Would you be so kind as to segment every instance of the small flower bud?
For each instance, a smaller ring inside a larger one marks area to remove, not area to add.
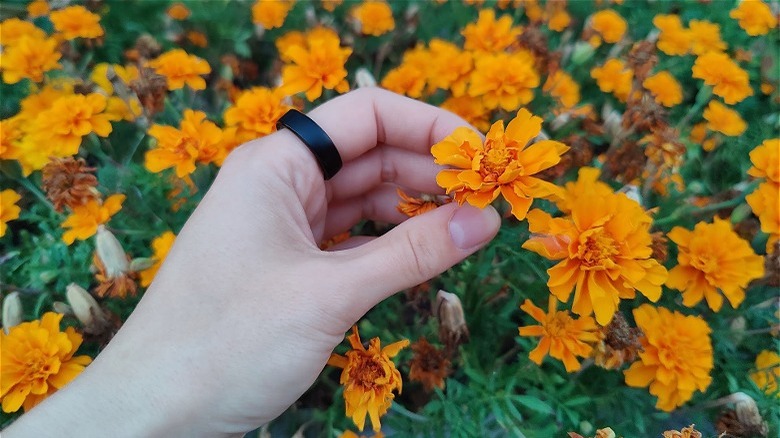
[[[585,63],[593,57],[595,50],[588,42],[581,42],[583,41],[575,43],[572,53],[571,58],[572,63],[576,65],[581,65]]]
[[[367,68],[363,67],[359,67],[356,72],[355,77],[358,88],[371,87],[375,87],[377,84],[376,80]]]
[[[57,313],[59,313],[65,315],[73,315],[73,312],[71,307],[67,304],[63,302],[59,301],[56,301],[52,303],[52,309]]]
[[[136,258],[131,261],[129,266],[129,270],[133,272],[139,272],[148,269],[154,265],[158,260],[152,257],[148,257],[146,258]]]
[[[96,244],[96,250],[97,254],[105,268],[106,276],[111,279],[120,277],[130,271],[130,265],[126,254],[120,243],[113,234],[103,226],[100,226],[97,231]]]
[[[457,295],[442,290],[438,290],[436,304],[436,313],[439,323],[439,337],[441,342],[445,345],[448,352],[454,352],[459,345],[469,341],[469,331],[465,319],[464,313],[461,302]]]
[[[84,327],[85,332],[92,333],[105,326],[107,322],[107,317],[97,302],[86,290],[74,283],[67,286],[66,293],[67,299],[77,319],[81,322]]]
[[[19,297],[19,292],[12,292],[4,298],[2,306],[2,322],[5,333],[8,334],[11,327],[13,327],[23,322],[23,311],[21,301]]]

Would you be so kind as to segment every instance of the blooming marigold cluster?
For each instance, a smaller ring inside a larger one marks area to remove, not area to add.
[[[667,278],[667,270],[652,258],[652,240],[649,230],[652,220],[636,201],[630,199],[624,194],[606,193],[603,189],[589,190],[583,188],[594,184],[583,183],[570,185],[566,190],[579,195],[564,194],[559,202],[562,210],[568,210],[568,217],[554,218],[544,211],[534,210],[528,213],[529,228],[532,234],[531,238],[523,244],[523,248],[533,251],[551,260],[562,260],[547,271],[550,277],[547,284],[552,294],[563,302],[567,302],[574,289],[572,312],[584,316],[594,313],[599,324],[608,325],[617,309],[621,299],[633,299],[637,289],[654,303],[661,296],[661,286]],[[583,182],[592,180],[592,171],[579,174]]]
[[[270,29],[282,27],[289,12],[295,4],[295,0],[257,0],[252,7],[252,18],[253,22],[262,26],[266,29]]]
[[[540,133],[543,120],[522,108],[504,130],[503,120],[493,124],[484,143],[476,132],[466,127],[457,128],[454,132],[431,148],[436,164],[455,167],[443,170],[437,175],[437,184],[446,189],[447,194],[454,193],[454,198],[460,205],[465,202],[483,209],[500,195],[511,205],[513,215],[518,219],[523,220],[534,198],[550,198],[561,190],[552,184],[536,177],[534,175],[557,164],[568,147],[560,142],[549,140],[539,141],[529,146],[529,142]]]
[[[767,139],[760,145],[751,151],[750,156],[753,166],[747,171],[750,176],[764,179],[755,191],[747,196],[746,200],[755,214],[759,217],[762,231],[769,235],[766,252],[770,253],[775,248],[775,244],[780,236],[780,138]]]
[[[100,24],[100,16],[89,11],[83,6],[77,5],[68,7],[55,11],[51,12],[50,17],[56,31],[61,33],[66,40],[70,40],[78,38],[96,38],[104,36],[104,31]]]
[[[121,210],[122,204],[125,199],[125,195],[119,194],[109,196],[103,203],[99,200],[93,199],[82,205],[73,207],[72,212],[61,225],[66,230],[62,237],[63,241],[69,245],[73,243],[76,239],[80,240],[84,240],[96,234],[100,225],[107,223],[115,213]]]
[[[11,328],[8,334],[0,329],[0,361],[3,367],[0,383],[0,395],[3,411],[9,413],[18,411],[20,407],[25,411],[29,411],[47,397],[62,388],[79,375],[92,360],[88,355],[74,356],[82,341],[82,336],[69,326],[64,332],[60,331],[60,321],[64,315],[51,312],[47,312],[38,320],[23,323]]]
[[[393,17],[392,10],[386,2],[379,0],[370,0],[364,2],[352,10],[352,16],[359,24],[360,32],[365,35],[379,36],[391,31],[395,28],[395,23]]]
[[[346,406],[346,415],[350,416],[360,431],[364,429],[366,416],[370,417],[374,431],[379,431],[381,427],[380,417],[387,412],[395,396],[394,391],[401,393],[402,387],[402,381],[400,373],[391,359],[409,344],[408,340],[399,341],[382,348],[379,338],[371,338],[368,349],[363,346],[360,339],[357,326],[353,326],[352,334],[346,337],[352,348],[343,356],[335,353],[330,356],[327,364],[343,369],[339,382],[344,386],[344,398]]]
[[[332,33],[321,32],[307,35],[307,47],[293,45],[287,49],[285,55],[290,59],[290,63],[285,65],[282,70],[282,82],[281,91],[288,95],[304,92],[308,101],[313,101],[321,96],[323,88],[335,90],[341,94],[349,90],[349,85],[346,79],[347,75],[345,64],[353,50],[340,47],[340,42],[337,35]]]
[[[755,360],[755,367],[757,371],[749,375],[751,379],[759,389],[770,395],[774,394],[780,399],[780,391],[778,391],[780,380],[780,356],[776,351],[764,350],[758,354]]]
[[[594,67],[591,71],[591,77],[596,80],[601,91],[614,94],[616,98],[623,102],[627,100],[632,87],[633,71],[626,67],[625,63],[621,60],[612,58],[600,67]]]
[[[496,53],[503,51],[516,43],[517,37],[521,34],[521,29],[513,26],[512,17],[509,15],[504,15],[497,20],[493,9],[485,9],[480,11],[478,19],[475,23],[468,24],[461,32],[465,39],[464,46],[465,50],[472,50],[477,52]]]
[[[703,318],[696,316],[688,316],[660,307],[656,308],[648,304],[644,304],[633,311],[635,321],[644,334],[641,340],[643,349],[639,354],[639,360],[633,364],[624,372],[626,384],[632,387],[649,387],[649,393],[658,397],[656,408],[666,411],[670,411],[690,400],[696,390],[705,391],[712,381],[710,374],[713,367],[713,352],[710,335],[711,330]]]
[[[749,78],[748,73],[737,65],[727,54],[718,52],[708,52],[697,58],[692,69],[694,79],[695,78],[703,79],[706,85],[713,86],[713,93],[723,98],[726,103],[732,105],[740,102],[749,96],[753,95],[753,91],[749,83]]]
[[[169,168],[175,168],[176,176],[183,178],[193,172],[196,167],[196,162],[205,163],[221,163],[226,154],[223,132],[217,125],[206,119],[205,112],[189,110],[184,111],[183,117],[179,129],[169,126],[155,124],[148,131],[149,135],[156,140],[156,147],[146,152],[145,165],[149,171],[157,173]]]
[[[22,197],[15,191],[11,189],[4,189],[0,194],[0,237],[4,236],[7,230],[7,222],[18,219],[21,209],[16,204]]]
[[[730,17],[738,21],[740,27],[745,30],[747,34],[753,36],[764,35],[777,26],[777,19],[768,5],[760,0],[746,0],[739,2],[738,7],[730,11]]]
[[[101,93],[91,93],[87,95],[75,94],[63,96],[53,102],[50,108],[39,113],[34,123],[35,131],[32,135],[36,143],[43,144],[50,142],[54,146],[50,152],[54,155],[60,157],[75,155],[78,151],[83,137],[92,133],[104,138],[112,132],[111,120],[117,120],[117,116],[106,113],[107,105],[107,98]]]
[[[191,55],[181,49],[174,49],[163,54],[149,62],[149,66],[153,68],[157,74],[164,76],[166,78],[169,90],[173,90],[183,88],[186,84],[195,90],[202,90],[206,88],[206,82],[202,75],[210,74],[211,68],[208,62],[194,55]]]

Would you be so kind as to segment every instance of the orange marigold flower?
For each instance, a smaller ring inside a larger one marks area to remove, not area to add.
[[[3,412],[16,412],[21,406],[26,413],[46,398],[69,383],[80,374],[92,359],[85,355],[73,357],[82,342],[82,336],[69,326],[64,332],[60,331],[60,321],[64,315],[51,312],[47,312],[38,320],[23,323],[11,328],[8,334],[0,329],[0,361],[3,365],[2,379],[0,379],[0,394]]]
[[[778,382],[780,382],[780,356],[776,351],[764,350],[758,354],[755,360],[755,367],[757,371],[749,375],[751,379],[759,389],[770,395],[774,394],[780,399],[780,392],[778,392]]]
[[[580,100],[580,89],[579,85],[569,74],[562,70],[556,70],[553,74],[548,77],[543,87],[543,91],[547,92],[557,100],[564,108],[569,109],[573,108]]]
[[[382,80],[380,85],[385,89],[414,98],[420,98],[425,88],[427,76],[425,72],[421,70],[416,66],[403,63],[395,68],[390,70]]]
[[[780,184],[780,138],[774,138],[765,140],[750,152],[750,158],[753,165],[748,171],[749,175],[759,178],[765,178],[770,181],[775,183]]]
[[[400,395],[402,388],[401,376],[391,359],[409,344],[408,340],[399,341],[382,348],[379,338],[371,338],[368,350],[363,345],[360,339],[357,326],[353,326],[351,335],[346,337],[352,348],[343,356],[333,353],[328,360],[328,364],[343,369],[340,379],[340,383],[345,386],[344,395],[347,416],[351,417],[360,431],[364,429],[366,414],[370,417],[374,431],[379,431],[381,427],[380,417],[387,412],[395,396],[392,391],[397,390]]]
[[[291,107],[285,103],[285,96],[277,89],[271,89],[263,87],[254,87],[240,94],[234,105],[227,109],[224,115],[224,119],[227,126],[235,126],[239,129],[236,134],[240,143],[264,136],[276,131],[276,123]]]
[[[715,217],[712,224],[701,222],[697,223],[693,231],[680,227],[674,227],[667,235],[669,239],[677,244],[679,252],[678,257],[678,265],[670,271],[666,283],[668,287],[682,291],[684,305],[690,307],[696,306],[703,298],[714,312],[721,310],[724,294],[732,307],[737,308],[745,298],[745,289],[752,280],[764,277],[764,260],[762,256],[756,255],[748,242],[739,237],[733,230],[729,221]]]
[[[4,20],[0,24],[0,44],[6,48],[15,45],[24,35],[38,40],[42,40],[46,38],[46,33],[31,22],[19,19],[14,17]]]
[[[659,37],[657,43],[657,48],[668,55],[685,55],[691,50],[691,36],[689,30],[684,28],[678,15],[665,15],[659,14],[654,17],[653,23],[660,31]]]
[[[81,240],[85,240],[96,234],[99,226],[107,223],[114,214],[121,210],[122,204],[126,196],[118,193],[107,198],[102,204],[97,200],[91,200],[83,205],[74,207],[72,214],[60,225],[66,230],[62,237],[64,242],[70,245],[77,239]]]
[[[621,60],[612,58],[600,67],[594,67],[591,71],[591,77],[596,80],[601,91],[613,93],[618,100],[625,102],[628,97],[632,87],[633,71],[626,67],[625,63]]]
[[[696,430],[693,424],[688,427],[683,427],[680,431],[674,430],[668,430],[663,432],[663,438],[702,438],[702,433]]]
[[[633,311],[635,321],[644,334],[641,340],[643,349],[639,354],[640,359],[624,372],[626,384],[632,387],[649,387],[649,393],[658,397],[656,408],[666,411],[670,411],[688,401],[696,390],[705,391],[711,382],[710,373],[713,367],[713,353],[710,336],[711,330],[703,318],[696,316],[688,316],[660,307],[656,308],[648,304],[644,304]]]
[[[129,86],[132,81],[138,79],[139,75],[138,67],[134,65],[128,65],[127,67],[117,64],[99,63],[94,67],[89,79],[109,95],[114,94],[114,88],[110,78],[109,80],[109,71],[111,72],[111,76],[114,76],[126,85]]]
[[[425,337],[421,337],[417,342],[411,345],[414,355],[410,363],[409,379],[412,381],[417,381],[422,383],[426,391],[432,391],[435,386],[443,390],[445,386],[445,378],[450,374],[450,361],[443,350],[439,350],[429,343]]]
[[[725,53],[713,52],[708,52],[697,58],[692,69],[694,79],[695,78],[703,79],[706,85],[714,86],[713,93],[723,98],[726,103],[731,105],[740,102],[749,96],[753,95],[753,91],[749,83],[749,77],[747,72],[741,68]]]
[[[567,28],[571,22],[571,17],[565,9],[561,8],[555,8],[550,15],[549,19],[547,23],[548,27],[552,30],[557,32],[561,32]]]
[[[662,71],[645,79],[642,84],[653,96],[658,103],[667,107],[672,107],[682,102],[683,98],[683,89],[679,82],[667,71]]]
[[[15,191],[11,189],[4,189],[0,194],[0,237],[4,236],[7,230],[7,222],[18,219],[21,209],[16,204],[22,197]]]
[[[627,29],[627,23],[623,17],[615,11],[611,9],[607,9],[595,13],[591,18],[591,26],[595,31],[599,33],[604,40],[609,43],[616,43],[622,39]]]
[[[275,39],[274,43],[280,56],[280,59],[285,62],[290,62],[291,60],[287,54],[289,48],[296,46],[307,47],[306,35],[302,32],[298,31],[291,31]]]
[[[490,117],[491,111],[485,107],[480,98],[465,95],[458,97],[450,97],[441,104],[441,108],[448,110],[456,114],[478,129],[482,132],[487,132],[490,126]]]
[[[750,156],[753,166],[748,171],[749,175],[760,178],[766,178],[766,181],[762,182],[755,191],[747,196],[746,200],[753,211],[759,218],[761,225],[761,230],[769,235],[767,243],[767,253],[771,253],[780,235],[780,138],[765,140],[762,144],[751,151]]]
[[[689,21],[689,30],[692,44],[691,51],[697,55],[702,55],[710,51],[721,52],[727,49],[728,45],[720,37],[720,25],[704,20],[694,20]]]
[[[183,88],[185,84],[190,86],[193,90],[202,90],[206,88],[206,82],[201,76],[211,73],[211,68],[208,62],[194,55],[190,55],[181,49],[175,49],[162,54],[154,60],[150,61],[148,65],[154,69],[156,73],[166,77],[169,90],[173,90]]]
[[[295,0],[257,0],[252,9],[252,19],[254,23],[259,24],[266,29],[281,28],[289,12],[295,4]]]
[[[590,167],[581,167],[578,171],[578,176],[577,180],[566,183],[559,199],[554,199],[557,206],[563,213],[570,214],[576,203],[576,200],[584,196],[593,195],[599,197],[607,197],[615,193],[613,189],[607,184],[599,180],[601,172],[599,169]]]
[[[738,21],[740,27],[745,30],[747,34],[752,36],[765,35],[772,29],[777,26],[777,20],[770,7],[761,0],[744,0],[740,2],[738,7],[730,11],[730,17]]]
[[[499,121],[493,124],[484,143],[479,135],[469,127],[460,127],[440,142],[432,146],[431,151],[437,164],[452,166],[456,168],[443,170],[437,176],[437,183],[446,190],[447,194],[454,192],[454,199],[461,205],[465,202],[483,209],[501,194],[512,207],[512,214],[519,220],[523,220],[534,198],[550,197],[560,192],[560,188],[533,175],[560,163],[560,156],[570,148],[558,141],[544,140],[528,146],[529,142],[540,133],[543,120],[522,108],[504,130],[504,121]]]
[[[747,125],[738,112],[726,106],[713,99],[704,110],[703,115],[704,119],[707,120],[707,128],[713,131],[720,132],[728,136],[740,136],[746,131]]]
[[[398,211],[410,217],[417,216],[426,213],[439,207],[439,206],[449,202],[450,198],[444,200],[440,200],[439,197],[430,195],[422,194],[420,198],[415,198],[408,195],[399,188],[397,192],[401,200],[397,206]]]
[[[149,135],[157,141],[157,147],[146,152],[145,165],[149,171],[156,173],[174,166],[177,177],[183,178],[194,171],[196,162],[207,163],[214,162],[224,157],[223,138],[222,130],[214,123],[206,119],[206,114],[201,111],[188,110],[184,111],[183,117],[179,129],[169,126],[155,124],[148,131]]]
[[[394,29],[395,25],[391,8],[385,1],[369,0],[352,9],[352,16],[359,24],[360,32],[364,35],[380,36]]]
[[[108,136],[112,131],[111,120],[116,119],[105,112],[107,105],[107,100],[104,95],[97,93],[91,93],[87,95],[77,94],[67,95],[56,100],[50,108],[40,113],[35,121],[35,127],[37,131],[34,135],[39,142],[52,141],[56,148],[53,152],[58,156],[67,156],[77,154],[83,137],[93,132],[102,137]]]
[[[20,144],[25,135],[23,128],[25,124],[25,120],[17,115],[6,119],[0,120],[0,159],[5,160],[16,159],[20,158],[21,154]]]
[[[60,68],[59,60],[61,55],[58,51],[58,42],[53,38],[37,38],[27,35],[23,35],[11,46],[4,47],[4,52],[0,58],[0,69],[2,69],[3,83],[14,84],[24,79],[29,79],[35,82],[42,82],[44,78],[43,74],[48,71]]]
[[[534,68],[533,56],[526,52],[522,51],[510,54],[502,53],[481,56],[476,59],[475,68],[471,76],[471,83],[468,91],[469,95],[474,97],[481,96],[486,107],[490,109],[502,108],[508,111],[513,111],[533,100],[534,94],[533,89],[540,85],[540,78]]]
[[[190,9],[184,4],[180,2],[176,2],[169,7],[166,12],[169,17],[175,20],[186,20],[191,14]]]
[[[100,24],[100,16],[91,12],[81,5],[76,6],[71,6],[55,11],[51,12],[50,17],[56,31],[62,33],[65,39],[70,40],[77,38],[97,38],[104,35],[104,31]]]
[[[35,18],[43,16],[49,13],[50,7],[46,0],[34,0],[27,6],[27,10],[29,18]]]
[[[461,32],[465,38],[464,49],[493,54],[500,52],[514,45],[521,32],[521,28],[512,26],[512,17],[509,15],[503,15],[500,19],[496,20],[494,9],[485,9],[480,11],[477,22],[468,24]]]
[[[343,0],[320,0],[320,2],[323,8],[324,9],[329,12],[333,12],[336,8],[337,7],[343,3]]]
[[[166,231],[161,235],[157,237],[152,241],[151,245],[153,252],[153,256],[154,264],[148,268],[140,272],[139,271],[140,280],[141,287],[147,287],[151,284],[159,269],[165,259],[173,244],[176,237],[174,233],[170,231]]]
[[[520,308],[534,318],[540,325],[519,327],[520,336],[542,337],[536,348],[529,353],[529,358],[535,363],[540,365],[547,354],[563,362],[567,372],[573,372],[580,369],[580,364],[576,357],[588,357],[593,350],[592,343],[598,342],[597,328],[593,318],[589,316],[584,316],[578,319],[573,319],[568,311],[557,311],[557,299],[553,296],[549,296],[548,314],[527,299]]]
[[[470,52],[464,51],[454,44],[445,40],[435,38],[429,42],[430,51],[427,65],[428,67],[427,78],[431,88],[440,88],[446,90],[450,90],[454,97],[463,96],[466,92],[467,85],[474,65],[473,56]]]
[[[339,93],[343,93],[349,90],[349,85],[346,79],[347,71],[344,66],[352,52],[351,48],[342,48],[338,39],[326,38],[316,35],[307,37],[309,47],[291,46],[286,53],[292,63],[284,66],[282,70],[283,85],[280,90],[287,95],[305,91],[306,99],[313,101],[321,96],[323,88],[334,89]]]

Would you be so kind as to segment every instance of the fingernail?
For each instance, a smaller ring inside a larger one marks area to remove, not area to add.
[[[485,242],[493,236],[496,232],[499,219],[495,211],[492,207],[481,209],[469,205],[465,205],[458,208],[449,221],[449,231],[454,244],[460,249],[470,249],[477,245]]]

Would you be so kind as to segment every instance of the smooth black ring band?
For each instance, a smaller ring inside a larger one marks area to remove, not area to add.
[[[277,129],[284,127],[288,129],[300,139],[314,155],[323,173],[325,181],[330,179],[342,168],[342,160],[339,153],[332,140],[322,128],[310,118],[299,111],[294,109],[291,109],[281,117],[277,123]]]

